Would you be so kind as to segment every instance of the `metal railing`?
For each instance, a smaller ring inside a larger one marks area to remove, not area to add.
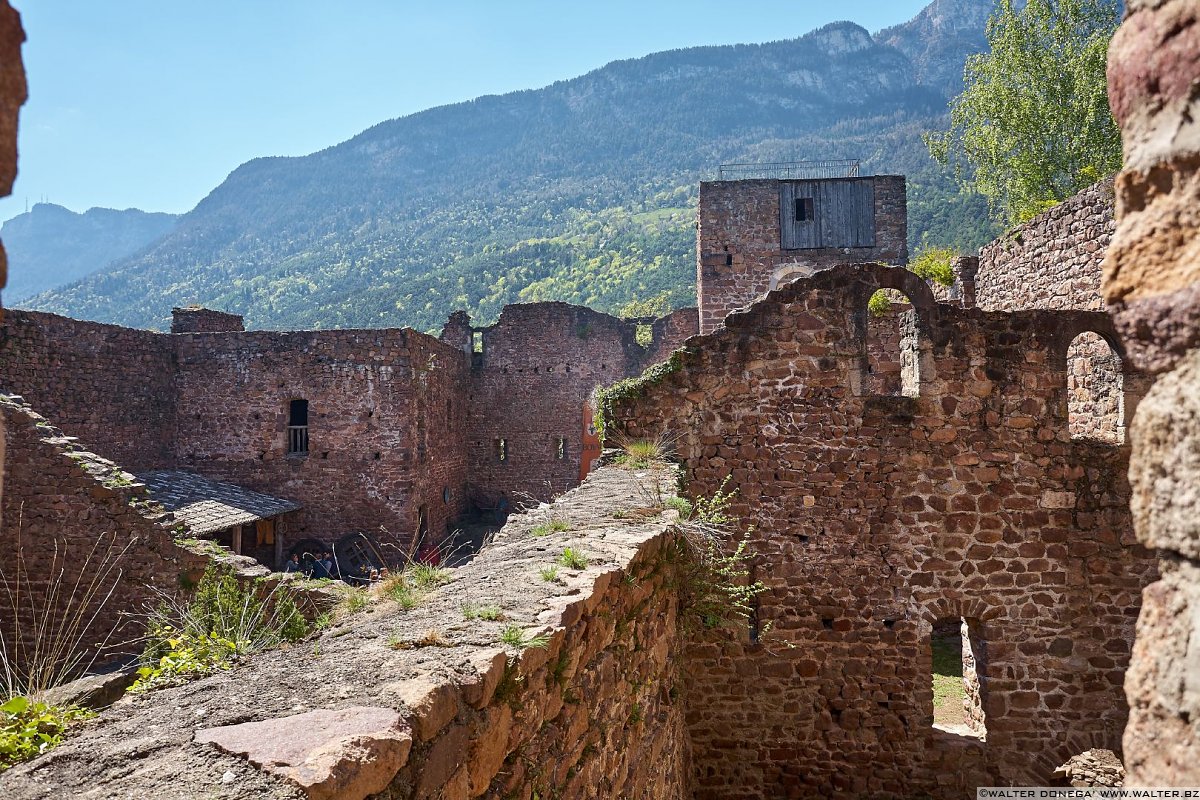
[[[717,181],[724,181],[756,179],[781,179],[785,180],[804,179],[821,179],[855,177],[860,177],[860,161],[856,159],[765,163],[753,164],[749,163],[723,164],[718,167]]]
[[[307,454],[309,450],[309,435],[308,426],[287,426],[287,432],[288,454]]]

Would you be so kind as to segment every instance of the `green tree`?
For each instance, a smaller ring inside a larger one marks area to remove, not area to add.
[[[965,90],[951,102],[950,130],[925,134],[926,143],[934,159],[953,166],[960,181],[977,189],[1010,222],[1023,222],[1121,167],[1121,140],[1107,101],[1106,62],[1108,44],[1119,22],[1117,0],[1030,0],[1022,11],[1014,11],[1013,0],[1002,0],[986,26],[990,52],[969,57],[964,70]]]

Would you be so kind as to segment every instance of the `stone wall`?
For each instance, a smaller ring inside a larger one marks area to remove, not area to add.
[[[674,513],[633,520],[630,512],[658,493],[672,491],[674,471],[632,472],[604,467],[551,506],[512,518],[493,544],[452,574],[452,583],[407,612],[385,597],[373,598],[368,611],[344,617],[316,642],[259,655],[235,670],[117,704],[50,755],[0,774],[0,790],[14,798],[50,798],[92,791],[120,797],[211,796],[225,798],[302,798],[307,795],[292,779],[312,788],[309,797],[465,798],[653,798],[679,800],[689,797],[692,771],[683,712],[688,695],[679,682],[680,612],[666,548],[673,538]],[[585,570],[562,569],[556,582],[547,582],[538,574],[568,544],[591,556]],[[507,625],[542,639],[531,647],[505,647],[499,639]],[[494,621],[465,618],[462,604],[496,605],[504,617]],[[571,529],[540,538],[530,531],[550,518],[568,521]],[[366,726],[351,748],[344,738]],[[136,752],[138,769],[128,768]]]
[[[748,305],[787,277],[846,262],[879,261],[891,264],[907,264],[907,221],[905,180],[903,176],[875,176],[876,247],[799,250],[783,250],[780,229],[780,180],[757,180],[702,182],[699,189],[697,286],[701,333],[715,329],[731,311]]]
[[[648,348],[636,343],[637,323],[560,302],[508,307],[497,324],[483,331],[484,353],[472,354],[470,319],[458,314],[447,324],[445,343],[408,329],[302,332],[244,332],[238,317],[202,309],[175,309],[177,333],[168,335],[23,311],[9,312],[0,341],[0,389],[22,396],[67,432],[129,469],[178,468],[293,500],[305,507],[289,528],[285,549],[305,537],[331,543],[348,533],[362,531],[380,539],[393,562],[410,553],[421,529],[437,540],[477,502],[493,503],[500,492],[542,500],[579,484],[586,403],[597,386],[637,374],[696,333],[696,310],[684,308],[649,324],[653,339]],[[296,398],[309,401],[308,454],[288,455],[288,404]],[[505,461],[496,455],[501,438],[505,443]]]
[[[0,638],[6,651],[22,668],[31,662],[36,640],[61,646],[60,666],[75,658],[104,660],[139,653],[140,647],[132,641],[141,630],[141,614],[157,601],[157,592],[171,594],[200,576],[210,559],[175,544],[170,516],[147,505],[145,489],[112,463],[87,451],[26,405],[0,396],[0,411],[5,421],[7,459],[4,466],[5,491],[3,497],[4,536],[0,536],[0,572],[8,589],[0,594]]]
[[[173,466],[174,460],[175,405],[176,401],[174,349],[171,336],[116,326],[74,320],[52,314],[8,309],[3,318],[0,339],[0,392],[21,396],[67,434],[80,438],[100,454],[132,470]]]
[[[198,307],[172,308],[172,321],[170,329],[170,333],[227,332],[244,330],[243,316]]]
[[[1116,178],[1117,228],[1104,263],[1103,292],[1131,361],[1157,378],[1136,413],[1130,431],[1133,449],[1130,467],[1133,518],[1138,538],[1145,546],[1159,549],[1162,579],[1146,589],[1126,685],[1131,717],[1123,739],[1128,786],[1195,786],[1200,784],[1200,692],[1196,628],[1200,612],[1200,480],[1200,272],[1200,98],[1194,90],[1200,78],[1200,23],[1195,2],[1130,0],[1125,19],[1109,48],[1109,102],[1122,130],[1125,169]]]
[[[173,337],[178,359],[176,454],[177,467],[295,501],[304,507],[289,527],[285,550],[303,537],[330,542],[357,530],[379,538],[391,562],[412,551],[422,515],[429,534],[439,540],[466,509],[467,364],[461,352],[432,338],[407,329],[306,332],[197,333]],[[287,429],[290,400],[308,400],[308,453],[289,455]]]
[[[689,492],[711,494],[729,477],[737,513],[755,526],[756,578],[768,585],[747,635],[699,643],[688,651],[689,722],[701,798],[963,796],[975,785],[1042,785],[1065,759],[1092,746],[1117,748],[1127,715],[1122,686],[1142,587],[1154,578],[1154,559],[1131,538],[1125,447],[1072,438],[1068,429],[1066,352],[1071,339],[1086,329],[1113,336],[1107,316],[1085,312],[990,313],[935,303],[926,285],[906,270],[847,264],[788,285],[725,322],[725,329],[691,340],[680,370],[616,407],[615,423],[633,437],[672,433],[686,466]],[[932,728],[931,623],[961,617],[976,625],[984,658],[977,663],[987,743]],[[868,372],[866,300],[880,286],[901,290],[913,301],[920,384],[918,397],[872,396]]]
[[[975,287],[976,306],[988,310],[1058,309],[1063,310],[1102,310],[1103,304],[1100,294],[1101,263],[1114,231],[1113,208],[1113,182],[1110,178],[1099,182],[1002,236],[980,250]]]
[[[636,323],[581,307],[559,303],[507,305],[495,325],[483,330],[483,352],[476,355],[470,386],[470,481],[493,496],[502,491],[517,500],[526,496],[543,501],[577,484],[581,473],[585,407],[597,387],[640,374],[645,367],[667,358],[686,338],[696,333],[695,309],[683,309],[652,323],[653,340],[647,349],[636,342]]]

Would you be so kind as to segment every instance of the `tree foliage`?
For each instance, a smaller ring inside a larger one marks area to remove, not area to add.
[[[953,165],[961,181],[975,188],[1012,222],[1023,222],[1121,167],[1121,139],[1108,105],[1106,75],[1107,47],[1119,21],[1118,0],[1030,0],[1023,10],[1016,11],[1013,0],[1002,0],[986,26],[990,52],[969,57],[964,70],[965,90],[951,102],[951,129],[925,135],[926,144],[936,160]]]

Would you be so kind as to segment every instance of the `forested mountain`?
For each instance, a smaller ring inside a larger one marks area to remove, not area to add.
[[[9,280],[3,298],[8,304],[19,302],[37,293],[73,282],[108,265],[112,261],[132,255],[173,229],[177,215],[144,212],[136,209],[120,210],[93,208],[81,214],[51,203],[37,203],[32,209],[5,222],[0,232],[9,260]]]
[[[80,317],[161,329],[171,306],[194,302],[246,315],[248,324],[264,328],[409,326],[435,331],[453,308],[467,308],[479,323],[491,321],[505,303],[556,298],[612,311],[629,301],[666,293],[673,306],[694,303],[694,213],[697,183],[724,162],[860,157],[866,171],[908,173],[913,245],[924,241],[974,247],[995,235],[980,199],[962,196],[926,156],[919,133],[942,123],[948,97],[957,91],[966,54],[984,48],[982,24],[993,0],[938,0],[913,21],[873,36],[853,23],[836,23],[796,39],[759,44],[690,48],[618,62],[542,89],[485,97],[381,123],[338,145],[304,157],[255,159],[238,168],[166,236],[145,251],[71,286],[36,297],[32,306]]]

